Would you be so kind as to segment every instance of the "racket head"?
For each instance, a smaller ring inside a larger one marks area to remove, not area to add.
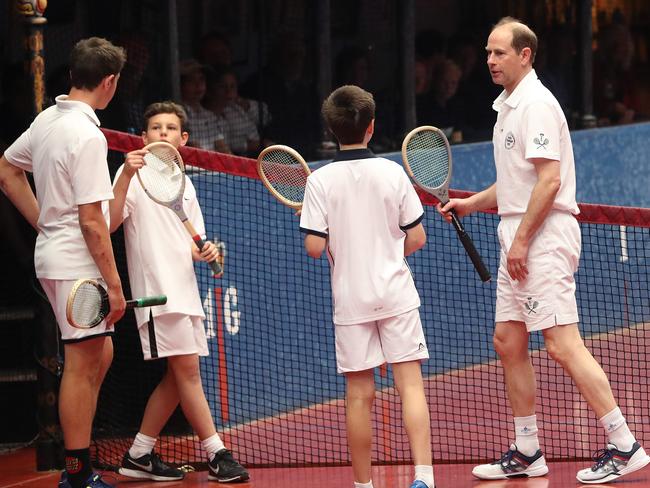
[[[172,144],[162,141],[157,141],[149,144],[143,148],[149,152],[143,156],[146,164],[137,171],[137,177],[142,187],[151,199],[162,205],[171,206],[182,197],[185,186],[185,168],[181,155]]]
[[[89,329],[97,326],[104,320],[110,309],[108,294],[102,285],[95,280],[89,279],[80,279],[75,282],[69,294],[66,306],[66,317],[70,325],[76,328],[85,329]]]
[[[302,207],[307,177],[311,174],[311,170],[300,154],[290,147],[282,145],[274,145],[266,148],[259,155],[257,161],[257,171],[263,183],[275,198],[288,207],[298,210]]]
[[[419,187],[435,196],[443,205],[449,201],[448,192],[452,169],[451,149],[447,138],[441,130],[432,126],[422,126],[414,129],[405,137],[402,146],[402,155],[405,169],[409,175]]]

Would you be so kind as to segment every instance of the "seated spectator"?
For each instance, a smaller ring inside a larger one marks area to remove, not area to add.
[[[441,129],[452,142],[462,142],[464,132],[468,130],[466,122],[466,107],[461,99],[456,96],[462,72],[458,66],[452,60],[446,60],[439,64],[439,69],[434,75],[431,94],[424,103],[426,115],[431,118],[427,121],[422,119],[418,115],[418,124],[431,124]]]
[[[351,85],[355,85],[365,89],[368,89],[369,69],[369,63],[367,51],[357,46],[347,46],[340,51],[336,59],[335,68],[335,86]]]
[[[279,143],[291,146],[308,158],[313,154],[319,142],[318,120],[319,104],[313,82],[309,83],[304,74],[306,52],[304,42],[291,33],[283,33],[274,42],[271,50],[267,67],[247,80],[240,91],[244,96],[267,103],[271,116],[271,122],[264,137]]]
[[[207,87],[203,105],[223,121],[225,144],[233,153],[241,156],[256,155],[260,148],[260,136],[254,123],[246,112],[238,102],[237,81],[235,74],[231,69],[224,69],[218,72],[209,74],[207,78]]]
[[[199,148],[221,152],[230,153],[230,150],[225,143],[224,128],[222,121],[211,111],[203,107],[201,103],[206,93],[206,76],[204,66],[194,59],[188,59],[179,64],[181,99],[188,116],[188,131],[190,135],[189,145]]]
[[[225,35],[218,31],[214,30],[207,33],[200,38],[196,52],[198,60],[203,64],[208,66],[218,71],[218,70],[231,67],[232,63],[232,49],[230,41]]]

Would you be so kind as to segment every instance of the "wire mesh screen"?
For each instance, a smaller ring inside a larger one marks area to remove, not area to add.
[[[254,161],[193,150],[182,155],[188,165],[197,164],[208,169],[189,170],[203,210],[209,239],[225,243],[227,253],[223,278],[214,280],[204,265],[195,267],[205,309],[210,355],[201,361],[202,381],[218,431],[241,462],[250,466],[344,464],[349,462],[345,433],[344,380],[336,371],[328,261],[306,257],[295,213],[277,202],[256,177]],[[422,300],[421,314],[431,358],[422,364],[430,412],[435,462],[466,462],[495,458],[511,440],[511,415],[507,405],[502,372],[492,345],[495,283],[481,284],[451,225],[444,223],[425,197],[427,246],[408,259]],[[609,207],[584,206],[583,220],[582,225],[583,248],[577,282],[581,329],[589,347],[608,373],[615,395],[631,427],[642,443],[649,435],[648,365],[645,354],[650,333],[648,286],[650,231],[646,228],[647,210],[625,212]],[[131,312],[116,328],[115,359],[102,389],[95,426],[93,449],[96,463],[116,467],[137,432],[147,398],[164,372],[164,361],[144,362]],[[532,334],[530,346],[538,382],[538,415],[542,445],[547,459],[586,458],[606,441],[601,428],[567,375],[547,355],[539,334]],[[390,368],[376,370],[377,395],[374,410],[373,460],[378,463],[410,463],[410,453]],[[167,461],[181,465],[206,462],[198,440],[179,411],[166,426],[156,448]],[[496,275],[498,253],[496,214],[482,213],[463,219],[489,269]],[[130,149],[134,140],[111,135],[109,145],[114,148]],[[119,233],[115,239],[116,254],[123,253]]]

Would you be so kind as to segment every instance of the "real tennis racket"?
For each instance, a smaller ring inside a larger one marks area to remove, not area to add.
[[[300,210],[303,202],[307,178],[311,173],[309,166],[298,152],[288,146],[280,145],[275,145],[265,148],[259,155],[257,161],[257,171],[263,183],[275,198],[285,205],[296,210]]]
[[[110,311],[109,299],[107,291],[100,283],[95,280],[89,279],[80,279],[74,283],[67,300],[66,309],[66,316],[69,323],[75,328],[88,329],[95,327],[103,321]],[[126,301],[126,307],[131,308],[163,305],[168,301],[165,295],[156,296],[134,299]]]
[[[402,147],[402,153],[405,169],[418,186],[438,199],[443,206],[449,202],[448,192],[452,170],[452,163],[451,152],[448,140],[440,129],[430,126],[422,126],[411,131],[404,140]],[[489,281],[491,277],[469,235],[465,230],[454,209],[451,209],[451,220],[466,251],[482,281]]]
[[[155,202],[171,209],[179,218],[200,250],[206,245],[189,220],[183,208],[183,197],[185,186],[185,168],[181,156],[174,146],[164,141],[149,143],[144,149],[150,151],[143,157],[146,164],[137,171],[137,177],[146,194]],[[215,277],[223,275],[223,268],[216,259],[209,263]]]

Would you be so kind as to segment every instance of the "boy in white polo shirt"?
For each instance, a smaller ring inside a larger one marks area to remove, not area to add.
[[[505,88],[492,107],[498,112],[493,138],[497,180],[491,187],[465,199],[452,199],[441,211],[444,215],[453,207],[460,216],[497,206],[501,219],[497,234],[501,245],[501,261],[498,273],[494,343],[503,367],[509,401],[514,415],[515,441],[499,461],[474,467],[473,474],[480,479],[496,479],[543,476],[549,471],[540,447],[535,409],[535,376],[528,350],[528,338],[531,331],[542,331],[548,353],[572,378],[583,396],[600,421],[608,437],[608,447],[600,451],[594,465],[577,473],[577,479],[584,483],[606,483],[644,467],[650,459],[632,434],[613,396],[607,376],[585,346],[579,332],[574,275],[578,266],[581,243],[580,229],[575,216],[579,211],[575,200],[576,184],[574,159],[568,126],[560,105],[550,91],[542,85],[532,67],[537,47],[537,38],[529,27],[515,19],[506,16],[493,29],[487,41],[487,63],[494,83]]]
[[[116,269],[107,223],[108,215],[107,201],[113,197],[107,162],[107,142],[100,130],[95,110],[105,108],[113,97],[126,56],[124,50],[99,37],[78,41],[70,54],[71,89],[69,95],[57,96],[55,105],[40,113],[31,125],[6,151],[0,162],[0,185],[3,191],[38,232],[34,258],[36,274],[53,308],[65,347],[65,363],[59,394],[59,415],[64,438],[66,471],[62,473],[59,488],[100,488],[111,487],[92,471],[89,451],[92,423],[100,386],[112,359],[112,324],[120,319],[124,312],[125,304],[120,279]],[[107,287],[111,311],[104,322],[92,329],[76,329],[68,324],[65,311],[68,295],[74,282],[81,278],[103,279]],[[33,172],[36,191],[36,199],[25,177],[24,171]]]
[[[337,370],[346,377],[346,411],[347,433],[356,488],[372,488],[371,471],[371,410],[375,394],[374,369],[387,362],[391,364],[397,389],[402,400],[404,421],[415,465],[415,480],[410,488],[432,488],[434,484],[430,438],[430,420],[424,389],[420,362],[429,356],[419,314],[420,299],[405,257],[425,246],[426,236],[422,223],[423,211],[421,203],[402,167],[394,162],[374,156],[367,146],[374,132],[375,103],[371,94],[356,86],[343,86],[331,93],[322,105],[322,114],[328,126],[339,142],[340,150],[333,162],[316,171],[308,178],[299,229],[306,234],[304,243],[307,253],[318,259],[326,249],[330,261],[336,343]]]
[[[183,472],[167,466],[153,450],[157,437],[180,402],[184,414],[196,432],[209,458],[209,479],[225,483],[245,481],[249,478],[247,471],[234,460],[217,433],[201,382],[199,356],[209,355],[203,321],[205,317],[194,272],[193,261],[213,261],[218,255],[217,247],[209,241],[199,250],[174,212],[152,201],[138,182],[132,181],[136,171],[145,164],[144,155],[148,152],[143,149],[127,153],[124,165],[116,173],[113,190],[116,195],[110,206],[112,233],[124,222],[126,250],[131,289],[135,296],[166,294],[169,300],[164,306],[135,310],[144,357],[148,360],[167,358],[167,370],[148,401],[140,429],[131,448],[125,454],[119,472],[127,476],[158,481],[171,481],[183,478]],[[144,112],[143,144],[164,140],[177,148],[188,141],[186,112],[180,105],[168,101],[151,104]],[[205,234],[204,222],[192,181],[185,175],[184,211],[200,236]]]

